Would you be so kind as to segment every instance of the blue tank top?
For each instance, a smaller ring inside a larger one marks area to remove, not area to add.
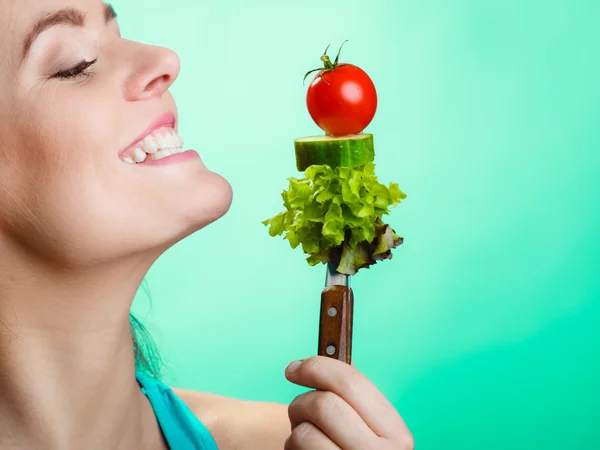
[[[217,445],[210,432],[168,386],[142,372],[136,372],[136,377],[142,392],[148,399],[151,404],[165,440],[171,450],[218,450]]]

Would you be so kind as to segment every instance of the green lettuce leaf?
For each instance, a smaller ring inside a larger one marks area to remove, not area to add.
[[[300,246],[307,255],[307,264],[334,263],[340,273],[352,275],[362,268],[367,268],[378,261],[391,258],[391,250],[401,244],[403,240],[390,226],[383,223],[381,216],[389,214],[389,209],[398,205],[406,196],[395,182],[387,187],[379,182],[375,174],[375,164],[369,163],[364,166],[352,168],[340,167],[333,169],[326,165],[314,165],[307,168],[303,179],[289,178],[289,188],[282,193],[285,210],[262,223],[269,228],[270,236],[284,236],[292,248]]]

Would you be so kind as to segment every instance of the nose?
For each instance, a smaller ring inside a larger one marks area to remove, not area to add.
[[[127,100],[130,101],[145,100],[153,97],[160,97],[172,84],[178,76],[180,69],[180,61],[178,55],[172,50],[163,47],[143,45],[137,48],[135,52],[131,55],[132,70],[125,83],[124,93]]]

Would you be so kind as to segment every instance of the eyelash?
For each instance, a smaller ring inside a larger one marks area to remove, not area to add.
[[[65,79],[69,79],[76,78],[82,76],[89,77],[91,75],[87,70],[93,65],[97,62],[97,58],[91,61],[83,61],[75,66],[69,69],[59,72],[54,75],[54,78]]]

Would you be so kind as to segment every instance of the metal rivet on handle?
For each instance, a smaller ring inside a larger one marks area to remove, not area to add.
[[[337,309],[334,307],[330,307],[328,311],[328,315],[332,317],[335,317],[337,313]]]
[[[327,355],[331,356],[335,354],[336,350],[336,347],[334,345],[330,345],[326,347],[326,351]]]

